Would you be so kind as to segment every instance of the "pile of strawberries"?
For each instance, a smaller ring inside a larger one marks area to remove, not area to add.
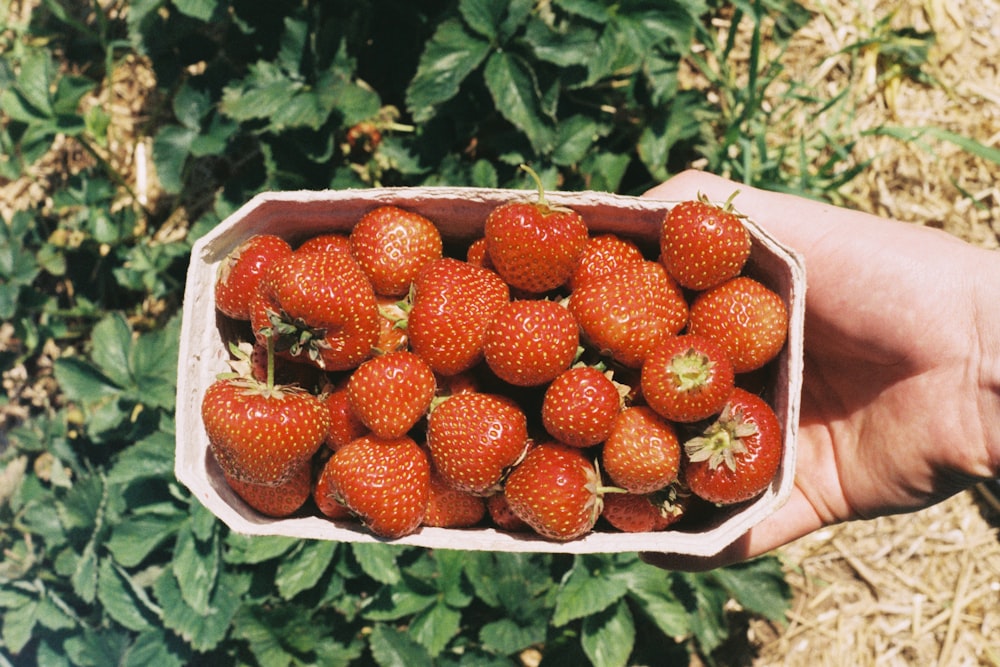
[[[658,248],[646,248],[625,236],[591,232],[578,212],[548,203],[539,183],[538,201],[512,201],[496,207],[485,221],[483,237],[462,248],[450,248],[431,219],[395,206],[380,206],[363,215],[349,233],[320,234],[296,247],[270,233],[252,236],[222,262],[215,287],[216,308],[228,319],[245,322],[243,340],[233,340],[234,372],[219,377],[204,393],[202,415],[212,452],[231,488],[252,507],[273,518],[317,511],[332,519],[358,520],[379,537],[398,538],[424,527],[494,526],[507,531],[528,531],[559,541],[581,537],[599,525],[624,531],[661,531],[698,505],[703,509],[751,500],[769,486],[781,462],[781,433],[776,415],[760,395],[766,370],[785,344],[788,321],[785,303],[774,291],[744,272],[752,241],[737,212],[699,198],[674,205],[664,217]]]

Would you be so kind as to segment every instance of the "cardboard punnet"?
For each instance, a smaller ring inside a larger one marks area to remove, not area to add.
[[[224,336],[229,324],[215,309],[213,288],[219,262],[245,239],[257,233],[277,234],[296,244],[316,234],[335,231],[348,232],[361,215],[377,206],[391,204],[416,211],[435,221],[446,241],[470,241],[480,236],[487,214],[497,205],[516,199],[533,200],[535,191],[440,187],[262,193],[254,198],[194,244],[186,282],[178,373],[175,476],[211,511],[235,531],[251,535],[273,535],[351,542],[383,542],[357,522],[328,520],[317,513],[282,519],[267,518],[247,506],[228,486],[209,449],[200,411],[202,395],[218,373],[228,370],[229,354]],[[729,545],[787,501],[793,486],[802,367],[805,272],[801,258],[766,234],[753,220],[745,221],[754,241],[748,268],[785,299],[790,315],[788,341],[778,360],[771,400],[783,429],[783,461],[771,486],[755,500],[719,511],[710,521],[651,533],[594,532],[570,542],[555,542],[528,533],[514,534],[490,528],[450,529],[424,527],[412,535],[391,542],[396,544],[448,549],[577,553],[655,551],[700,556],[712,555]],[[594,192],[547,192],[549,202],[571,207],[582,215],[592,232],[615,232],[654,245],[670,202]]]

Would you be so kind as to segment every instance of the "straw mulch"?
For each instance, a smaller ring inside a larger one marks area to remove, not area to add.
[[[1000,0],[904,0],[888,3],[869,0],[829,3],[806,3],[818,15],[794,40],[782,59],[787,87],[773,86],[766,104],[781,105],[792,81],[828,99],[847,89],[841,101],[815,116],[791,113],[786,136],[818,126],[854,143],[850,160],[859,164],[870,160],[870,167],[841,193],[845,205],[919,224],[936,226],[979,246],[1000,248],[1000,166],[929,134],[911,142],[864,132],[881,126],[940,128],[998,150],[1000,138]],[[972,490],[918,513],[840,525],[806,537],[780,550],[795,597],[786,625],[752,621],[749,634],[751,656],[738,662],[761,667],[901,665],[927,667],[1000,666],[1000,514]],[[876,36],[903,28],[935,32],[936,40],[923,67],[924,83],[893,68]],[[853,48],[871,38],[869,47]]]

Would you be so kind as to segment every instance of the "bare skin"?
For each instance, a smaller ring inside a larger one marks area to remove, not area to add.
[[[669,200],[689,199],[700,192],[721,202],[739,189],[733,205],[805,258],[807,277],[804,378],[795,487],[788,503],[724,551],[707,558],[648,553],[641,555],[649,563],[669,569],[705,570],[758,556],[823,527],[846,521],[920,510],[983,480],[1000,477],[1000,254],[971,245],[938,230],[890,220],[789,195],[762,191],[702,172],[687,171],[650,190],[645,196]]]

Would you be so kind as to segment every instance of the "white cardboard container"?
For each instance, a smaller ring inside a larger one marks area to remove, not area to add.
[[[470,241],[480,236],[488,213],[497,205],[516,199],[533,200],[537,195],[534,191],[441,187],[262,193],[252,199],[194,244],[186,282],[180,345],[176,414],[176,476],[211,511],[234,531],[250,535],[273,535],[348,542],[385,542],[354,521],[332,521],[317,514],[281,519],[266,518],[246,505],[228,486],[209,449],[200,411],[201,398],[218,373],[228,370],[229,355],[223,335],[227,322],[215,309],[213,288],[218,264],[245,239],[257,233],[275,233],[295,244],[317,234],[335,231],[347,232],[365,212],[387,203],[416,211],[435,221],[446,241]],[[778,359],[772,403],[783,429],[783,461],[776,477],[764,493],[750,502],[719,511],[709,523],[648,533],[594,532],[575,540],[558,543],[529,533],[515,534],[491,528],[449,529],[426,527],[390,543],[431,548],[517,552],[596,553],[650,551],[699,556],[714,555],[785,504],[793,488],[802,368],[805,272],[801,258],[766,234],[753,220],[746,220],[754,244],[748,266],[786,301],[790,317],[787,344]],[[672,204],[666,201],[586,191],[546,193],[550,203],[568,206],[581,213],[592,232],[612,232],[655,244],[663,218]]]

